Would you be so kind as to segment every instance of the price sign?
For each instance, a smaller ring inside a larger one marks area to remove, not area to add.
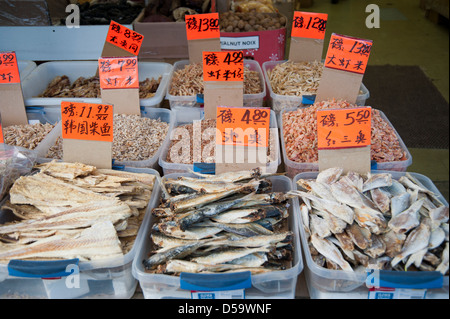
[[[242,51],[214,52],[209,52],[203,51],[203,81],[212,81],[233,82],[237,81],[242,82],[244,78],[244,68],[243,64],[244,56]]]
[[[323,40],[325,36],[328,14],[317,13],[309,12],[303,12],[295,11],[294,14],[291,35],[291,37],[298,37],[303,38],[318,39]]]
[[[371,40],[366,40],[340,35],[336,34],[332,34],[324,66],[329,68],[347,71],[360,74],[364,74],[367,66],[373,43]]]
[[[140,49],[144,38],[144,36],[118,23],[111,21],[107,35],[106,42],[110,43],[117,47],[121,48],[134,55],[138,55]]]
[[[268,138],[270,127],[270,110],[262,108],[249,108],[227,107],[217,107],[217,114],[216,124],[217,128],[216,144],[221,145],[234,145],[260,147],[268,147]]]
[[[117,57],[113,58],[99,58],[99,67],[100,87],[103,89],[128,89],[135,88],[139,89],[138,64],[137,57]]]
[[[15,52],[0,52],[0,84],[20,83],[20,78],[17,60]]]
[[[105,104],[93,104],[78,102],[71,102],[63,101],[61,103],[62,125],[62,135],[63,139],[72,139],[108,142],[113,142],[113,106]]]
[[[220,38],[219,21],[219,13],[209,13],[207,14],[186,15],[185,17],[187,37],[188,40],[196,40],[203,39]]]
[[[348,148],[371,146],[371,107],[365,107],[363,108],[341,109],[317,110],[317,117],[318,145],[319,150],[327,149]]]
[[[0,144],[3,144],[4,142],[3,130],[1,120],[1,115],[0,118]]]

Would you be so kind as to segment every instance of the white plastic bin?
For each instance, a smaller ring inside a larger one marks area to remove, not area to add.
[[[284,60],[280,61],[268,61],[263,63],[262,67],[265,79],[266,84],[268,88],[270,95],[270,99],[268,99],[269,104],[272,109],[278,113],[285,109],[289,109],[293,107],[297,107],[302,105],[303,96],[293,96],[276,94],[274,93],[269,79],[268,72],[274,69],[276,65],[286,62],[288,60]],[[370,93],[366,87],[361,83],[360,92],[357,98],[356,105],[361,106],[366,106],[366,100],[370,97]]]
[[[245,290],[245,298],[252,299],[264,298],[273,299],[291,299],[295,297],[297,278],[303,269],[303,262],[301,252],[298,229],[298,216],[295,211],[299,201],[295,199],[290,201],[289,216],[288,222],[290,230],[294,232],[294,250],[292,267],[282,271],[277,271],[251,276],[252,287]],[[180,277],[161,274],[152,274],[145,272],[142,262],[147,256],[150,250],[151,244],[150,236],[154,219],[152,216],[149,223],[145,225],[145,239],[140,247],[133,262],[133,274],[138,280],[141,288],[146,299],[166,299],[170,298],[187,299],[191,299],[191,291],[180,289]],[[289,192],[292,188],[292,181],[284,176],[273,176],[269,178],[272,182],[274,192]],[[180,176],[187,176],[196,177],[191,174],[171,174],[163,177],[166,178],[176,178]],[[219,278],[225,277],[225,274],[218,274]],[[205,275],[199,274],[199,278]]]
[[[92,103],[102,103],[100,98],[46,98],[37,96],[43,93],[53,79],[57,76],[67,75],[71,83],[80,77],[88,78],[94,76],[98,68],[98,61],[55,61],[43,63],[35,68],[22,84],[22,88],[24,100],[26,106],[43,106],[60,105],[62,101],[68,101]],[[161,76],[161,82],[154,96],[150,98],[140,100],[140,105],[146,107],[159,107],[165,95],[169,79],[173,66],[167,63],[153,62],[138,62],[139,81],[143,81],[147,78],[152,79],[157,79]]]
[[[168,143],[170,143],[170,134],[173,128],[175,122],[175,118],[172,111],[167,109],[161,108],[141,107],[141,116],[153,119],[158,119],[169,124],[168,133],[160,147],[153,157],[149,159],[140,161],[115,161],[114,165],[130,167],[151,168],[156,169],[158,166],[158,160],[162,151],[166,148]],[[53,160],[45,157],[49,149],[55,144],[57,139],[62,133],[61,123],[59,123],[45,138],[36,149],[38,153],[38,162],[47,162]],[[55,122],[59,122],[61,118],[61,111],[60,107],[44,107],[45,116],[50,119],[55,120]]]
[[[311,299],[368,299],[369,294],[369,290],[366,285],[366,274],[348,272],[340,270],[331,270],[317,265],[313,260],[309,249],[307,237],[303,225],[302,217],[300,211],[296,211],[299,216],[299,228],[303,249],[303,253],[306,261],[305,274],[307,285]],[[426,294],[427,299],[449,299],[449,277],[445,275],[442,289],[429,289]],[[438,195],[439,200],[448,206],[448,204],[431,180],[426,176],[416,173],[409,173],[416,178],[427,188]],[[293,188],[298,190],[297,181],[300,179],[315,179],[319,172],[308,172],[296,175],[293,180]],[[394,179],[398,179],[406,173],[402,172],[380,171],[372,171],[372,173],[390,173]],[[420,279],[420,272],[415,272]],[[297,204],[296,208],[301,207]]]
[[[173,70],[172,74],[169,81],[166,98],[169,101],[171,110],[181,110],[187,112],[191,112],[194,114],[200,114],[203,109],[199,106],[203,103],[197,103],[197,95],[191,96],[176,96],[170,94],[172,79],[173,75],[176,71],[184,69],[184,67],[190,63],[189,60],[182,60],[174,63]],[[260,93],[254,94],[244,94],[243,101],[244,107],[263,107],[264,99],[266,95],[266,89],[264,77],[262,70],[258,62],[253,60],[244,60],[244,67],[246,67],[252,71],[257,71],[261,82],[262,90]]]
[[[297,110],[297,107],[292,109],[286,109],[282,111],[278,116],[278,120],[280,129],[280,135],[283,158],[287,175],[292,178],[296,175],[303,172],[311,172],[319,170],[318,163],[301,163],[295,162],[289,159],[286,152],[283,123],[283,114],[289,112]],[[401,138],[398,133],[394,128],[395,133],[399,141],[399,143],[402,149],[406,154],[406,160],[402,161],[376,163],[376,167],[375,169],[380,170],[393,171],[406,172],[407,168],[412,164],[412,156],[408,149]],[[393,126],[382,111],[378,110],[382,118],[393,128]],[[372,165],[375,165],[373,162]]]
[[[26,60],[18,60],[18,66],[21,82],[23,82],[31,73],[37,66],[35,62],[34,61]]]
[[[158,172],[151,169],[125,168],[125,171],[140,173],[147,173],[157,176],[154,187],[153,193],[148,205],[144,219],[138,233],[132,249],[125,256],[118,258],[112,258],[88,262],[82,261],[78,262],[79,272],[79,286],[72,287],[65,284],[71,280],[69,276],[51,279],[43,279],[47,270],[45,262],[34,262],[40,266],[45,266],[39,273],[37,278],[10,276],[9,271],[8,264],[0,263],[0,298],[43,299],[58,299],[89,298],[96,299],[100,298],[117,299],[122,299],[131,298],[135,292],[137,281],[132,274],[132,262],[145,236],[144,231],[149,222],[151,210],[158,203],[160,190],[159,182],[160,176]],[[0,211],[0,224],[7,222],[12,218],[10,212]]]
[[[266,169],[268,173],[277,173],[278,167],[281,163],[279,135],[275,112],[271,111],[270,116],[270,131],[273,136],[273,150],[271,150],[271,156],[270,160],[267,164]],[[163,170],[164,175],[175,173],[186,173],[194,171],[194,164],[170,163],[166,161],[168,153],[170,149],[171,141],[169,137],[169,142],[164,147],[160,155],[159,161],[159,165]],[[184,109],[174,110],[175,122],[171,131],[171,135],[177,127],[187,124],[192,124],[194,120],[198,120],[202,119],[199,113],[197,118],[192,119],[188,110]]]

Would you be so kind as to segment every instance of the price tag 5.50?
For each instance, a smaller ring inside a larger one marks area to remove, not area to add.
[[[0,84],[20,83],[20,78],[17,60],[15,52],[0,52]]]
[[[348,148],[368,146],[371,145],[371,107],[363,107],[365,108],[341,109],[317,110],[318,149],[327,149]]]
[[[208,14],[185,15],[187,39],[190,40],[209,39],[214,38],[220,38],[219,21],[219,13],[206,13]]]
[[[203,51],[203,77],[204,81],[222,81],[226,82],[235,81],[243,81],[244,77],[244,67],[243,63],[244,57],[242,51],[214,52],[209,52]]]
[[[317,13],[307,12],[303,12],[296,11],[294,14],[291,35],[293,37],[309,38],[314,39],[318,39],[323,40],[325,36],[328,14]]]
[[[99,58],[99,67],[100,87],[103,89],[116,89],[139,88],[138,68],[138,64],[137,57],[117,57],[113,58]]]

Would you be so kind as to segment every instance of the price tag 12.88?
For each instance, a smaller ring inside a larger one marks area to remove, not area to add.
[[[362,147],[371,145],[371,107],[365,107],[363,108],[341,109],[317,110],[318,150],[329,149],[347,148]]]
[[[78,102],[71,102],[63,101],[61,103],[62,125],[62,135],[63,139],[72,139],[98,141],[111,142],[113,141],[113,106],[104,104],[93,104]]]
[[[99,58],[99,67],[100,87],[103,89],[126,89],[139,88],[138,68],[138,64],[137,57],[116,57],[112,58]]]
[[[116,22],[111,21],[107,35],[106,42],[113,44],[113,45],[123,49],[134,55],[138,55],[144,38],[144,36]]]
[[[15,52],[0,52],[0,84],[20,83],[20,78],[17,60]]]
[[[220,38],[219,21],[219,13],[205,13],[207,14],[185,15],[186,26],[187,40],[196,40],[203,39]]]
[[[366,40],[340,35],[336,34],[332,34],[324,66],[330,68],[352,72],[360,74],[364,74],[367,66],[373,43],[371,40]]]
[[[244,67],[243,63],[244,57],[242,51],[214,52],[209,52],[203,51],[203,81],[218,81],[227,82],[238,81],[242,82],[244,78]]]
[[[218,107],[216,124],[217,128],[216,144],[221,145],[234,145],[260,147],[268,147],[268,139],[270,127],[270,109],[260,108]]]
[[[314,39],[318,39],[323,40],[325,36],[328,14],[308,12],[303,12],[295,11],[294,14],[291,35],[293,37],[307,38]]]

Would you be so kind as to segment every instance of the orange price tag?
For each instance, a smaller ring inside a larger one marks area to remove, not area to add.
[[[143,41],[144,36],[118,23],[111,21],[107,35],[106,41],[131,53],[131,54],[138,55],[141,46]]]
[[[0,122],[0,144],[3,144],[4,143],[4,139],[2,125]]]
[[[223,81],[227,82],[234,81],[243,81],[244,77],[244,68],[243,63],[244,57],[242,51],[213,52],[203,51],[203,81]]]
[[[62,137],[65,139],[72,139],[87,140],[111,142],[113,141],[113,106],[104,104],[94,104],[78,102],[71,102],[63,101],[61,103],[62,125]]]
[[[364,107],[362,108],[338,109],[317,110],[317,117],[318,149],[324,149],[349,148],[367,146],[371,145],[371,107]]]
[[[317,13],[309,12],[303,12],[295,11],[294,14],[291,35],[293,37],[309,38],[314,39],[318,39],[323,40],[325,36],[328,14]]]
[[[139,89],[138,64],[137,57],[115,57],[111,58],[99,58],[99,67],[100,87],[103,89],[120,89],[135,88]]]
[[[219,21],[219,13],[209,13],[205,14],[185,15],[186,28],[187,40],[211,39],[212,38],[220,38]]]
[[[373,43],[371,40],[366,40],[340,35],[336,34],[332,34],[324,66],[329,68],[338,69],[361,74],[365,73]]]
[[[224,107],[217,107],[217,114],[216,125],[217,129],[216,140],[216,144],[221,145],[235,145],[259,147],[268,147],[268,139],[270,127],[270,109],[260,108],[252,108]]]
[[[20,83],[20,78],[17,60],[15,52],[0,52],[0,84],[15,83]]]

